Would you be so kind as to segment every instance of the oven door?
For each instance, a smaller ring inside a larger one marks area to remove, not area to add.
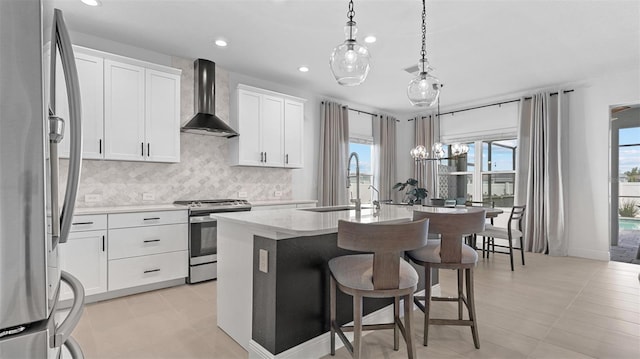
[[[190,218],[190,244],[189,248],[190,256],[190,264],[193,265],[215,262],[217,261],[217,220],[212,218],[207,214],[201,215],[192,215]]]

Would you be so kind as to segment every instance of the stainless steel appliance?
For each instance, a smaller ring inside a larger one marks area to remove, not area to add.
[[[82,315],[84,300],[84,290],[80,282],[71,275],[60,270],[58,264],[58,246],[66,242],[71,225],[80,173],[82,142],[80,116],[80,96],[75,61],[69,37],[60,10],[55,10],[51,34],[51,88],[55,88],[55,63],[60,55],[68,94],[70,151],[68,179],[62,209],[58,204],[58,143],[64,134],[64,121],[55,116],[55,101],[50,100],[51,107],[45,112],[43,67],[42,4],[39,0],[1,0],[0,5],[0,108],[0,358],[59,358],[64,345],[74,358],[83,358],[81,349],[70,335]],[[66,282],[74,292],[74,301],[69,313],[60,324],[55,320],[61,281]],[[56,92],[51,92],[53,100]]]
[[[195,283],[217,278],[217,223],[216,219],[209,217],[211,213],[231,212],[240,211],[251,211],[251,205],[248,201],[235,199],[216,199],[212,200],[187,200],[174,202],[175,204],[188,206],[189,210],[189,219],[190,223],[189,230],[189,276],[187,280],[188,283]]]

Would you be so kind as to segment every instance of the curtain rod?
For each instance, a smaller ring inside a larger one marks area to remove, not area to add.
[[[512,99],[514,100],[509,100],[490,104],[482,105],[464,109],[447,112],[439,114],[439,116],[450,114],[454,114],[458,112],[462,112],[472,110],[488,107],[495,106],[499,106],[503,104],[505,104],[522,101],[520,100],[522,99]],[[564,90],[563,93],[567,93],[574,92],[574,88],[569,90]],[[558,92],[554,92],[549,95],[552,96],[558,95]],[[525,100],[529,100],[533,97],[524,97]],[[411,118],[413,119],[408,119],[408,121],[412,121],[415,119]],[[425,118],[428,116],[424,116],[421,118]]]
[[[344,108],[345,106],[349,111],[353,111],[355,112],[367,114],[373,116],[380,116],[377,114],[371,113],[366,111],[355,109],[345,105],[340,105]],[[325,104],[325,101],[322,101],[321,104]]]
[[[346,107],[349,111],[353,111],[355,112],[367,114],[372,116],[381,117],[381,115],[376,114],[365,111],[352,108],[349,107],[345,105],[342,105],[342,107]],[[324,104],[325,102],[326,101],[322,101],[321,104]],[[396,122],[400,122],[401,121],[396,119]]]

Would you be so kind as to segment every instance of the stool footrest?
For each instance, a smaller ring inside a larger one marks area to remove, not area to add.
[[[353,346],[350,342],[346,337],[341,327],[339,326],[334,322],[332,322],[332,326],[334,327],[335,332],[341,340],[349,352],[353,355]]]
[[[447,319],[434,319],[430,318],[429,320],[429,324],[432,325],[447,325],[466,326],[473,326],[473,321],[469,320]]]
[[[382,324],[376,324],[362,325],[362,329],[365,330],[372,330],[389,329],[393,329],[395,325],[394,323],[386,323]],[[353,332],[354,329],[353,326],[342,326],[341,329],[345,332]]]
[[[453,302],[455,302],[459,301],[459,298],[457,297],[432,297],[431,300],[432,301]]]

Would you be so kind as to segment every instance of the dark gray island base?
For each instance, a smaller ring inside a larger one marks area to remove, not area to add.
[[[300,237],[278,240],[258,236],[254,236],[253,257],[253,292],[252,339],[272,354],[276,355],[323,334],[329,332],[329,273],[327,264],[330,259],[339,256],[358,253],[337,247],[337,233]],[[337,296],[337,318],[340,325],[353,321],[352,297],[338,291]],[[393,299],[364,298],[363,313],[366,315],[393,304]],[[268,253],[268,262],[267,273],[260,270],[260,249]],[[414,266],[420,275],[419,291],[424,289],[423,267]],[[433,272],[434,283],[438,282],[437,271]]]

